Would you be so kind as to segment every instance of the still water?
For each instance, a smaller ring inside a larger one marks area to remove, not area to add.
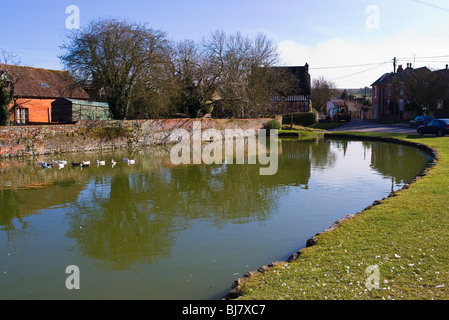
[[[304,246],[307,239],[330,226],[341,217],[360,211],[377,199],[381,199],[411,180],[424,169],[430,159],[423,152],[410,147],[379,142],[280,139],[278,172],[272,176],[259,176],[259,165],[240,164],[206,165],[173,165],[170,160],[170,149],[161,147],[102,153],[68,154],[50,158],[5,160],[0,162],[0,299],[219,299],[228,292],[233,281],[249,271],[276,260],[286,260],[288,256]],[[48,161],[52,159],[72,162],[91,161],[92,165],[86,168],[68,166],[46,170],[39,167],[38,160]],[[65,270],[70,265],[78,266],[80,289],[67,290],[66,280],[71,274]],[[137,159],[134,165],[124,164],[121,158]],[[96,166],[96,160],[105,160],[106,166]],[[111,159],[117,160],[117,165],[111,166]]]

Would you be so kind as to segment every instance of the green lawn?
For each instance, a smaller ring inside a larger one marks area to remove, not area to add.
[[[439,155],[436,165],[429,169],[427,174],[393,196],[345,221],[332,231],[322,233],[316,237],[317,241],[315,245],[302,249],[298,259],[289,263],[285,262],[247,279],[240,286],[239,299],[258,300],[289,299],[331,299],[409,299],[447,299],[449,295],[449,137],[420,137],[416,135],[372,133],[359,133],[360,136],[380,136],[407,140],[424,144],[436,150]],[[373,282],[377,278],[379,282]]]

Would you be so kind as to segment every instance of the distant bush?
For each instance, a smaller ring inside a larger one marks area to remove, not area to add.
[[[289,125],[291,124],[304,126],[306,127],[311,126],[317,123],[318,123],[318,113],[316,112],[306,112],[302,113],[298,113],[289,115],[284,115],[283,118],[283,124],[285,125]]]
[[[281,124],[276,119],[272,119],[265,124],[265,129],[269,130],[274,129],[272,130],[277,130],[281,129]]]

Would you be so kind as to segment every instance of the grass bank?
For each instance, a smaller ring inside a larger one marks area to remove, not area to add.
[[[449,137],[440,138],[401,134],[369,133],[356,133],[361,137],[382,137],[406,140],[423,144],[435,150],[439,154],[436,164],[429,169],[426,176],[418,179],[402,190],[366,210],[346,219],[330,232],[323,232],[315,237],[315,244],[300,250],[298,258],[291,262],[283,262],[245,279],[240,284],[238,292],[239,299],[276,300],[280,299],[307,300],[332,300],[343,299],[347,300],[396,299],[413,300],[448,299],[449,293]]]

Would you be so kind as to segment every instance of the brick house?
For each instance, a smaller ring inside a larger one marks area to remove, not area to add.
[[[89,96],[75,81],[68,71],[62,71],[12,65],[8,65],[0,64],[0,73],[9,80],[9,89],[14,91],[13,100],[10,106],[10,119],[12,124],[38,124],[61,123],[70,123],[81,119],[74,118],[72,110],[74,107],[73,101],[76,101],[79,106],[79,101],[89,101]],[[108,104],[99,107],[106,108]],[[94,107],[99,108],[98,103]]]
[[[429,111],[437,116],[442,115],[449,115],[448,107],[449,71],[448,65],[443,70],[432,71],[426,67],[423,67],[414,69],[409,62],[404,70],[400,64],[396,72],[386,73],[378,79],[372,84],[372,115],[373,119],[412,119],[419,113],[412,108],[407,107],[413,103],[405,88],[404,83],[413,77],[421,79],[422,83],[420,86],[429,85],[433,88],[439,88],[431,95],[439,95],[435,97],[437,107],[433,106],[434,102],[427,106]],[[427,81],[432,81],[430,85]]]
[[[390,119],[394,118],[405,119],[413,119],[416,115],[416,111],[407,111],[405,107],[408,100],[404,88],[404,82],[412,73],[419,72],[431,72],[428,68],[424,67],[416,69],[412,69],[412,64],[408,63],[406,69],[402,69],[402,64],[398,66],[397,72],[386,73],[383,75],[372,84],[372,119]],[[397,112],[392,111],[392,104],[396,104],[397,108]]]
[[[434,114],[435,117],[440,118],[449,118],[449,66],[447,63],[445,69],[442,69],[434,71],[442,85],[446,90],[442,89],[440,95],[438,98],[437,105]]]

